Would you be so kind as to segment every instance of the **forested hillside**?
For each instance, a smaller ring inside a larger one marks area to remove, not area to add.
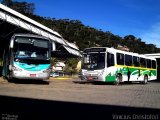
[[[2,0],[2,2],[1,3],[17,11],[22,13],[40,23],[56,31],[62,35],[64,39],[68,40],[70,42],[76,43],[76,44],[79,48],[79,49],[83,51],[85,48],[90,47],[97,47],[101,46],[106,47],[112,47],[116,48],[119,46],[117,45],[126,46],[131,50],[129,51],[140,53],[153,53],[160,52],[160,48],[158,48],[153,44],[147,44],[142,40],[133,35],[127,35],[123,38],[117,35],[112,34],[112,32],[107,31],[103,31],[89,26],[85,26],[81,21],[77,20],[63,19],[59,19],[48,17],[42,17],[34,14],[35,7],[34,3],[20,2],[9,0]]]
[[[30,15],[28,16],[39,22],[56,31],[61,34],[64,38],[70,42],[74,42],[78,46],[80,50],[82,50],[87,47],[97,47],[95,46],[112,47],[116,48],[119,46],[117,45],[126,46],[131,50],[129,51],[140,53],[153,53],[160,52],[160,49],[156,48],[157,47],[153,44],[147,44],[142,40],[139,38],[137,38],[133,35],[127,35],[123,38],[117,35],[112,34],[111,32],[107,31],[106,32],[89,26],[85,26],[81,21],[77,20],[62,19],[58,19],[46,17],[42,17],[35,15]]]

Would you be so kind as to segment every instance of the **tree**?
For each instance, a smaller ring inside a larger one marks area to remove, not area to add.
[[[129,40],[133,41],[137,38],[133,35],[128,35],[124,37],[125,40]]]
[[[20,2],[15,1],[15,2],[11,0],[2,0],[2,2],[1,3],[11,8],[11,9],[15,9],[14,10],[23,14],[34,14],[35,7],[34,3]]]
[[[34,3],[20,2],[14,2],[11,8],[23,14],[33,14],[34,12],[35,6],[34,8]]]
[[[2,2],[1,3],[6,6],[11,7],[13,3],[13,1],[11,0],[2,0]]]
[[[72,74],[78,73],[77,72],[76,68],[78,63],[78,59],[74,58],[70,58],[66,60],[65,65],[66,63],[64,70],[64,72]]]

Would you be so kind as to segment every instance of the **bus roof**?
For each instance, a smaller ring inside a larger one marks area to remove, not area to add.
[[[32,34],[25,34],[21,33],[17,33],[12,36],[14,37],[18,36],[22,37],[24,36],[25,37],[33,37],[45,39],[49,40],[51,40],[46,37],[38,35]]]
[[[126,54],[130,55],[144,58],[149,59],[155,60],[155,58],[154,57],[146,56],[145,55],[136,53],[124,51],[113,48],[105,47],[92,47],[90,48],[86,48],[84,51],[84,53],[90,53],[88,52],[93,53],[97,53],[108,52],[112,52],[113,53],[114,52]]]

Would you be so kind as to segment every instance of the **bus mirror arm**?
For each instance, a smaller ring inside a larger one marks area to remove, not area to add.
[[[14,46],[14,41],[15,40],[11,39],[10,46],[10,48],[13,48]]]
[[[9,69],[11,72],[12,68],[12,65],[9,65]]]

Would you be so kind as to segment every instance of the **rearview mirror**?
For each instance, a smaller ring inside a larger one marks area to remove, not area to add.
[[[52,51],[56,51],[56,46],[55,42],[52,42]]]
[[[11,39],[10,44],[10,48],[13,48],[14,46],[14,41],[15,40]]]

